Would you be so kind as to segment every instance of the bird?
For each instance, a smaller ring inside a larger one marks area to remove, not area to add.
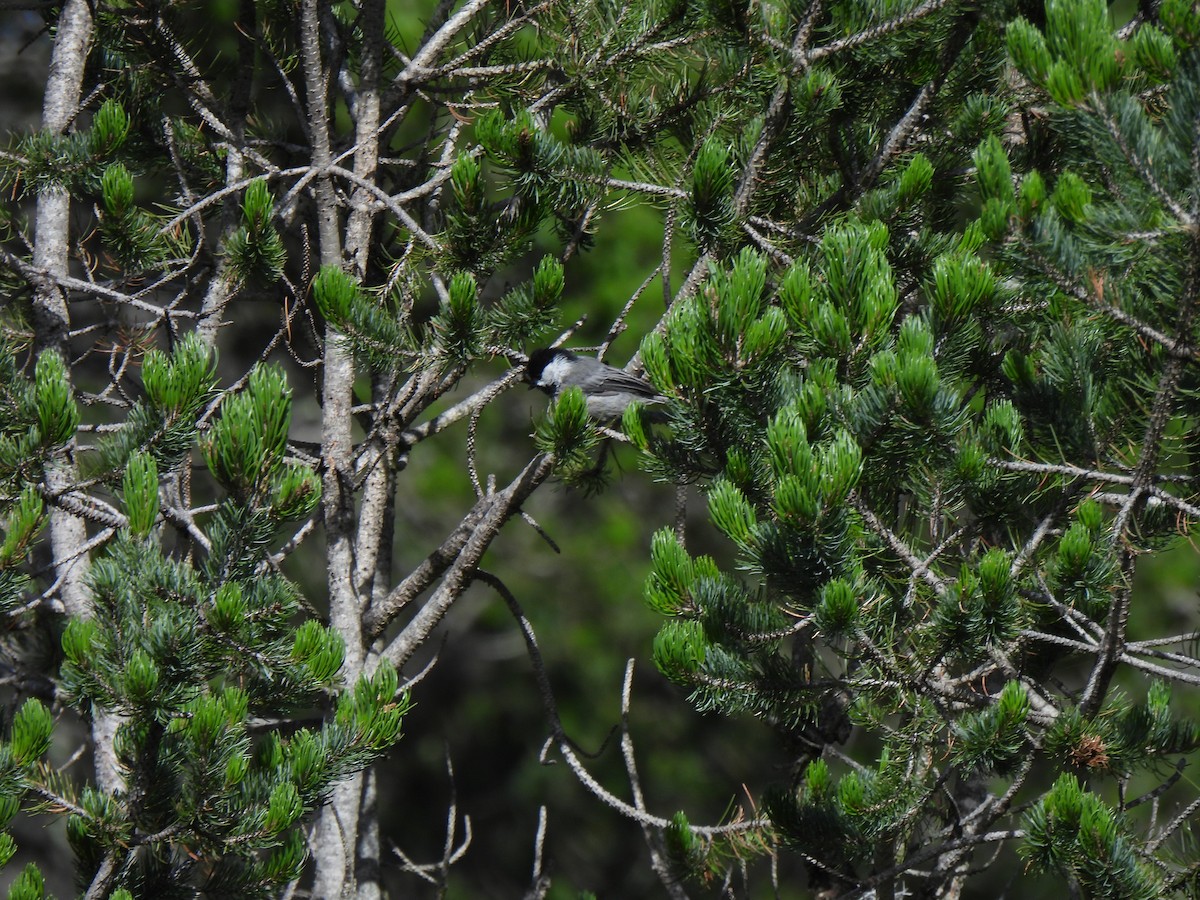
[[[529,356],[524,369],[523,378],[531,388],[536,388],[555,398],[567,387],[578,386],[585,397],[588,413],[592,418],[603,421],[610,421],[621,417],[628,406],[634,402],[650,405],[666,403],[667,399],[646,381],[595,359],[564,348],[552,348],[535,349]],[[663,419],[662,412],[651,413],[651,419]]]

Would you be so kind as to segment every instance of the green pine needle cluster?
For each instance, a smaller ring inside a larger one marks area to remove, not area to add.
[[[83,714],[117,716],[115,751],[129,784],[116,796],[60,776],[45,763],[55,719],[39,700],[28,700],[16,713],[0,749],[0,817],[7,826],[24,798],[36,801],[47,811],[68,814],[67,831],[82,884],[89,885],[108,853],[128,853],[128,878],[142,896],[174,894],[183,887],[218,896],[258,896],[297,877],[307,856],[302,819],[324,802],[336,782],[359,770],[397,741],[408,700],[388,664],[346,686],[341,685],[344,645],[339,632],[303,617],[296,586],[267,566],[271,543],[281,523],[310,515],[319,497],[319,481],[311,470],[284,457],[290,416],[289,392],[280,370],[264,367],[252,372],[244,391],[225,396],[203,439],[203,457],[214,478],[231,492],[206,523],[211,542],[204,561],[180,557],[162,544],[163,496],[159,472],[175,469],[195,448],[198,422],[215,395],[212,353],[192,337],[169,355],[152,350],[142,361],[146,395],[128,424],[101,445],[102,473],[125,461],[117,492],[125,524],[87,570],[93,614],[68,620],[61,636],[63,663],[56,677],[56,701]],[[5,491],[17,491],[5,505],[0,544],[0,604],[10,629],[29,613],[28,551],[46,522],[46,504],[30,482],[35,466],[52,464],[57,448],[74,437],[79,415],[58,354],[42,353],[29,383],[14,368],[4,386],[3,440],[12,453],[26,453],[4,470]],[[28,867],[13,884],[14,896],[41,896],[41,874]],[[6,631],[2,651],[8,666],[22,667],[22,643]],[[329,707],[329,714],[315,727],[287,727],[290,719]],[[0,857],[11,858],[17,848],[10,833],[0,836]]]

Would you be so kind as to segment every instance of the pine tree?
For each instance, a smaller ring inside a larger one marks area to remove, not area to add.
[[[929,13],[943,67],[924,84],[899,124],[879,119],[879,95],[840,110],[832,158],[873,160],[829,175],[799,220],[750,207],[724,227],[775,224],[761,233],[787,237],[718,254],[699,290],[677,302],[641,351],[653,383],[674,399],[668,438],[630,424],[652,469],[667,479],[699,484],[735,564],[689,553],[681,534],[658,533],[645,600],[668,618],[654,644],[655,661],[700,710],[769,721],[792,751],[791,775],[763,796],[763,844],[797,853],[818,896],[957,896],[1010,845],[1029,872],[1051,873],[1087,897],[1194,896],[1193,796],[1178,780],[1200,739],[1198,726],[1172,698],[1172,686],[1195,686],[1194,631],[1174,636],[1137,576],[1138,563],[1189,531],[1197,508],[1191,457],[1195,347],[1198,76],[1196,10],[1188,3],[1166,3],[1116,30],[1103,3],[1049,3],[1037,25],[1000,7]],[[674,856],[684,870],[712,877],[739,848],[727,841],[697,841],[681,822]],[[849,93],[864,90],[849,71],[815,67],[807,74]],[[801,166],[770,179],[786,197],[811,170]],[[977,194],[973,209],[948,189],[960,172]],[[899,38],[886,46],[913,62],[922,49]],[[867,151],[844,155],[852,134]],[[765,159],[791,160],[771,143]]]
[[[39,354],[33,382],[23,379],[12,348],[6,348],[2,478],[8,505],[0,582],[6,619],[6,664],[28,687],[2,747],[5,824],[23,800],[68,816],[68,836],[79,863],[80,887],[93,896],[107,896],[117,883],[146,896],[176,896],[196,891],[219,896],[261,896],[298,877],[306,855],[301,815],[318,807],[336,781],[359,769],[397,740],[407,700],[387,664],[342,690],[338,677],[346,651],[339,633],[312,620],[295,625],[300,600],[293,585],[271,570],[271,542],[281,523],[310,515],[321,497],[319,481],[311,468],[285,460],[290,408],[289,392],[278,368],[256,367],[243,390],[225,395],[201,445],[208,472],[225,489],[204,530],[186,523],[205,553],[202,561],[163,547],[160,471],[177,473],[195,445],[197,419],[217,408],[212,353],[192,334],[169,356],[153,349],[142,358],[145,398],[136,403],[123,426],[96,446],[92,493],[74,495],[78,513],[101,528],[86,579],[90,615],[70,619],[61,631],[60,666],[50,686],[44,666],[56,654],[27,644],[42,632],[38,619],[49,593],[31,599],[22,564],[47,519],[43,472],[61,458],[81,419],[62,359],[51,349]],[[54,704],[116,718],[113,749],[124,785],[114,793],[72,783],[46,763],[54,717],[37,694],[52,697]],[[300,712],[330,705],[333,713],[319,726],[281,731],[279,726]],[[18,849],[5,833],[5,862]],[[41,879],[32,862],[23,878]],[[31,885],[14,896],[41,896]]]

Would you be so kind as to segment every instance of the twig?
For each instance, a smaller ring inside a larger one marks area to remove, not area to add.
[[[633,744],[629,726],[629,716],[634,660],[629,658],[626,665],[621,697],[621,748],[635,806],[643,814],[647,811],[637,769]],[[643,823],[641,828],[651,855],[651,865],[660,882],[673,900],[687,900],[688,896],[676,877],[672,873],[665,857],[660,835]]]
[[[889,547],[907,563],[915,575],[924,579],[934,590],[939,597],[944,596],[947,590],[945,585],[912,550],[879,519],[853,492],[848,499],[848,503],[856,510],[870,528],[887,543]]]
[[[478,563],[505,521],[517,511],[522,503],[549,474],[553,463],[552,456],[542,455],[534,458],[504,490],[484,498],[475,506],[481,513],[475,526],[470,526],[447,568],[439,586],[414,617],[384,651],[383,656],[400,669],[427,638],[475,574]],[[373,603],[364,617],[365,630],[376,637],[394,614],[407,600],[403,592],[397,596],[397,590],[392,591],[378,611]]]
[[[550,725],[551,733],[542,751],[543,759],[550,746],[555,745],[580,782],[596,797],[625,816],[646,826],[661,829],[673,826],[672,820],[647,814],[605,790],[590,774],[579,759],[574,742],[565,733],[533,628],[514,596],[498,578],[482,570],[476,570],[476,577],[497,591],[509,607],[521,630]],[[722,826],[691,826],[692,832],[698,836],[708,838],[720,835],[768,828],[770,823],[763,819],[753,819]]]

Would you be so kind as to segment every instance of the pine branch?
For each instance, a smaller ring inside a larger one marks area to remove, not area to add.
[[[1131,520],[1146,501],[1162,452],[1163,436],[1174,410],[1179,384],[1184,372],[1184,354],[1172,354],[1166,363],[1159,381],[1130,487],[1128,500],[1123,504],[1112,526],[1113,543],[1128,540]],[[1123,547],[1119,554],[1125,585],[1114,599],[1106,627],[1102,653],[1091,673],[1081,701],[1081,710],[1088,717],[1097,714],[1125,647],[1125,634],[1132,595],[1133,570],[1135,555],[1129,547]],[[1188,273],[1180,303],[1174,345],[1177,350],[1192,352],[1192,328],[1200,298],[1200,238],[1193,237],[1189,244]]]
[[[806,70],[812,63],[830,55],[875,41],[890,34],[904,29],[910,25],[950,5],[953,0],[928,0],[909,12],[888,21],[848,36],[808,50],[792,51],[796,66]]]

